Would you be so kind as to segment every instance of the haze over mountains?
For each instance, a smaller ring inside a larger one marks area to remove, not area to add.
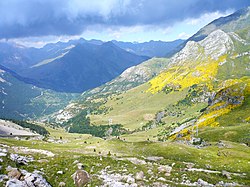
[[[104,42],[97,40],[92,40],[88,41],[83,39],[78,40],[72,40],[68,42],[59,42],[55,44],[48,44],[41,49],[35,48],[29,48],[8,43],[1,43],[0,47],[2,47],[1,54],[1,65],[11,69],[20,75],[30,80],[35,85],[40,87],[47,88],[62,92],[81,92],[101,85],[111,80],[121,74],[126,69],[132,66],[137,65],[153,56],[164,56],[180,44],[182,40],[171,42],[152,42],[138,44],[130,43],[126,43],[126,46],[123,46],[124,49],[118,47],[112,42]],[[122,46],[123,42],[115,42],[121,46]],[[158,48],[161,48],[164,52],[159,52]]]

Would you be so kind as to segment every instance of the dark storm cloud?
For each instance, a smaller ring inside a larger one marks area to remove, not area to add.
[[[170,26],[176,22],[181,21],[187,18],[196,18],[205,13],[217,11],[225,11],[229,9],[234,9],[236,10],[250,5],[250,0],[0,0],[0,38],[13,38],[35,36],[58,35],[75,35],[80,34],[89,26],[97,25],[108,26],[122,26],[145,25],[170,25]]]

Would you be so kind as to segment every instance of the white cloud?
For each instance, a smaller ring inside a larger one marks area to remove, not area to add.
[[[224,12],[220,12],[218,11],[210,13],[206,13],[201,16],[198,18],[192,19],[188,19],[184,21],[189,25],[195,26],[196,25],[203,25],[212,21],[218,18],[226,16],[234,12],[232,9],[231,9]]]
[[[179,34],[178,37],[180,39],[186,39],[190,37],[191,35],[184,32],[183,32]]]

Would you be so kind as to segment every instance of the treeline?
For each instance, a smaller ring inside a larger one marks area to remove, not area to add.
[[[101,126],[89,125],[84,124],[80,123],[82,124],[74,124],[69,128],[69,132],[72,133],[90,134],[97,137],[117,136],[121,135],[121,134],[125,133],[125,131],[120,124],[108,125],[99,125]]]
[[[90,119],[91,118],[87,117],[87,112],[85,111],[83,111],[77,115],[69,120],[69,121],[63,124],[66,128],[67,126],[68,132],[73,133],[90,134],[97,137],[117,136],[118,136],[127,132],[122,126],[121,124],[105,125],[95,126],[97,125],[93,125],[90,123]]]
[[[29,122],[17,120],[9,119],[2,119],[5,120],[10,121],[14,123],[19,125],[20,126],[24,128],[27,128],[31,130],[32,132],[37,133],[44,136],[48,136],[50,133],[43,127]]]

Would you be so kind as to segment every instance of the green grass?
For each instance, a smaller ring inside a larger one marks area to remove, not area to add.
[[[30,166],[18,166],[10,160],[4,160],[3,168],[10,165],[14,167],[19,167],[31,171],[42,168],[45,174],[45,178],[54,186],[58,186],[59,182],[64,181],[69,186],[73,186],[73,181],[70,176],[76,171],[76,166],[72,164],[76,159],[85,165],[85,170],[89,172],[93,177],[90,186],[99,186],[101,182],[95,175],[107,166],[110,166],[112,171],[120,174],[123,167],[128,171],[122,174],[131,174],[135,175],[135,173],[142,170],[148,179],[150,177],[147,173],[149,165],[137,165],[125,160],[118,160],[116,159],[127,157],[135,157],[142,159],[148,156],[159,156],[165,158],[157,164],[166,164],[171,165],[175,163],[172,173],[170,177],[166,177],[162,174],[158,173],[156,164],[152,169],[156,177],[147,183],[149,186],[151,182],[156,181],[156,178],[161,176],[172,181],[177,177],[180,181],[182,175],[186,174],[188,178],[191,182],[195,182],[200,178],[214,184],[220,181],[237,182],[242,184],[249,185],[250,169],[250,148],[239,143],[225,142],[227,146],[223,148],[218,148],[216,142],[219,140],[210,138],[211,146],[200,149],[176,142],[152,142],[154,134],[162,127],[160,127],[143,132],[138,132],[134,134],[121,136],[121,139],[125,138],[125,141],[115,138],[108,140],[93,137],[89,135],[71,134],[59,128],[55,129],[45,126],[50,133],[51,137],[58,139],[66,140],[65,144],[51,143],[39,140],[28,140],[0,139],[0,144],[6,144],[10,146],[23,146],[36,149],[43,149],[51,151],[57,155],[52,158],[37,154],[33,155],[36,160],[46,159],[48,161],[41,163],[35,162],[28,165]],[[195,164],[195,168],[206,168],[206,164],[210,165],[212,170],[220,171],[224,170],[235,173],[245,173],[246,177],[234,176],[231,181],[219,174],[208,174],[201,172],[190,172],[182,170],[186,167],[184,162],[191,162]],[[207,133],[200,132],[200,136],[206,139],[205,135],[211,136],[209,129],[203,131]],[[65,171],[63,175],[57,174],[59,170]],[[216,128],[217,132],[210,132],[216,135],[220,131]],[[218,156],[219,150],[225,154]],[[146,137],[150,137],[150,141],[146,141]],[[7,173],[2,168],[1,173]],[[107,156],[110,151],[111,157]],[[243,129],[247,129],[244,125]],[[99,159],[101,155],[102,160]],[[171,183],[175,186],[177,184]]]
[[[109,119],[112,119],[113,124],[120,124],[129,129],[132,130],[142,127],[144,125],[153,118],[158,111],[164,110],[167,105],[172,104],[176,104],[180,99],[185,97],[186,91],[180,92],[176,92],[168,94],[168,95],[162,92],[156,94],[146,93],[146,90],[150,87],[147,83],[132,89],[118,96],[120,99],[116,101],[116,97],[112,99],[108,100],[108,102],[104,105],[107,107],[112,107],[113,109],[108,114],[104,115],[105,114],[97,115],[90,115],[91,123],[98,125],[107,124]]]

